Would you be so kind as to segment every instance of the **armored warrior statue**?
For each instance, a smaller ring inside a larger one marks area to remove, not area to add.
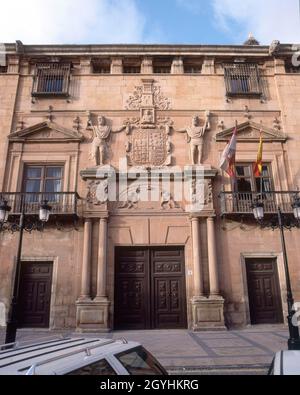
[[[194,116],[192,120],[192,125],[186,129],[178,130],[176,131],[182,133],[187,133],[188,139],[188,143],[190,143],[191,160],[193,165],[200,165],[202,162],[203,150],[204,136],[206,131],[210,129],[210,113],[208,110],[206,113],[206,118],[204,126],[202,128],[199,124],[200,122],[198,116]]]
[[[107,126],[106,120],[104,116],[98,116],[98,125],[92,125],[90,121],[88,126],[92,126],[93,132],[93,139],[91,151],[90,156],[94,161],[96,166],[103,166],[104,164],[107,145],[107,141],[112,133],[118,133],[126,129],[126,125],[119,129],[113,130],[108,124]],[[99,161],[97,156],[99,152]]]

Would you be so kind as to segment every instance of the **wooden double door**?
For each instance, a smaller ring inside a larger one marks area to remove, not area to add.
[[[21,272],[18,303],[18,326],[21,328],[48,328],[49,326],[50,308],[51,296],[52,276],[53,266],[52,262],[22,262],[21,268]]]
[[[174,248],[117,248],[116,252],[115,289],[115,329],[174,329],[187,327],[185,272],[184,249],[179,247]]]
[[[283,323],[283,314],[280,289],[277,265],[277,261],[270,259],[250,259],[246,261],[247,272],[248,288],[250,309],[251,321],[252,325],[259,324],[270,324]]]

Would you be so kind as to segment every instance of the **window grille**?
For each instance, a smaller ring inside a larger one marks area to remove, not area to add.
[[[34,81],[32,96],[48,96],[55,95],[68,96],[69,94],[70,75],[71,69],[71,64],[53,63],[45,63],[36,65],[36,73]]]
[[[255,64],[242,63],[242,64],[237,63],[235,64],[228,64],[224,66],[225,72],[225,79],[227,95],[229,96],[240,95],[262,95],[261,81],[258,66]]]

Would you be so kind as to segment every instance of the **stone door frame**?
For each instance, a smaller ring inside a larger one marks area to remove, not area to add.
[[[246,261],[248,259],[272,259],[276,260],[277,264],[279,283],[281,298],[283,312],[283,316],[284,324],[287,325],[287,319],[288,311],[287,300],[286,279],[284,267],[283,253],[263,252],[265,253],[241,253],[240,264],[241,262],[241,272],[243,288],[243,300],[245,307],[245,321],[247,326],[252,326],[250,312],[250,306],[248,288]]]

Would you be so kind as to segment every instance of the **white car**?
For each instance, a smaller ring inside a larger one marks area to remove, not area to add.
[[[106,375],[167,375],[166,371],[150,353],[138,343],[133,342],[129,342],[124,339],[120,340],[114,340],[91,338],[70,337],[43,341],[33,344],[25,343],[21,344],[17,343],[0,346],[0,375],[93,375],[97,376]]]
[[[277,353],[272,363],[269,373],[269,375],[300,375],[300,351],[282,351]]]

